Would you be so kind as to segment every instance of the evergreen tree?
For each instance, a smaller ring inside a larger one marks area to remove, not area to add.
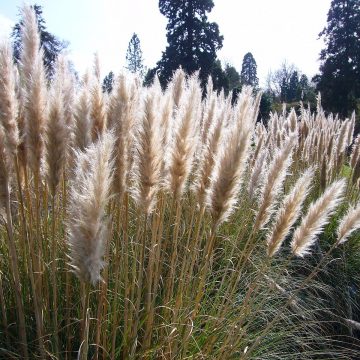
[[[286,101],[288,102],[292,102],[300,100],[301,96],[301,92],[300,87],[298,73],[297,71],[294,71],[291,76],[290,78],[286,96]]]
[[[229,89],[231,90],[236,89],[240,89],[241,87],[240,76],[235,67],[230,65],[231,64],[226,64],[225,66],[225,70],[224,70],[229,83]]]
[[[157,69],[155,68],[150,68],[146,73],[144,78],[143,85],[146,86],[151,86],[156,75]]]
[[[321,62],[320,74],[313,78],[317,85],[317,90],[321,92],[324,108],[347,117],[353,111],[356,106],[356,102],[360,97],[360,0],[332,0],[327,18],[327,25],[319,35],[325,42],[325,49],[321,50],[320,57]]]
[[[258,84],[257,69],[257,65],[255,60],[251,52],[248,52],[243,58],[241,74],[241,81],[242,85],[250,85],[254,87],[255,89],[258,88]]]
[[[304,74],[302,74],[299,81],[299,86],[302,93],[306,92],[309,86],[309,82],[307,76]]]
[[[60,40],[54,35],[48,32],[46,28],[46,24],[44,19],[42,15],[42,6],[34,4],[35,5],[30,6],[34,9],[38,25],[40,36],[40,44],[43,49],[44,55],[43,60],[45,68],[47,72],[48,77],[51,77],[54,71],[54,68],[57,57],[63,49],[64,50],[68,45],[67,42]],[[21,19],[13,28],[11,36],[13,40],[13,49],[14,59],[16,63],[20,60],[20,57],[22,45],[22,30],[23,20]]]
[[[115,79],[114,78],[114,74],[111,70],[108,75],[106,75],[103,81],[102,88],[103,92],[111,93],[111,91],[112,91]]]
[[[307,76],[303,74],[300,78],[299,83],[299,85],[300,97],[303,102],[310,103],[313,108],[315,108],[317,103],[316,96],[316,90],[314,84],[309,82]]]
[[[288,100],[289,83],[287,81],[285,77],[283,77],[282,80],[280,88],[280,101],[283,102],[287,102]]]
[[[224,90],[225,94],[228,94],[229,90],[229,80],[226,73],[222,68],[222,66],[220,60],[216,60],[213,66],[213,68],[211,74],[213,82],[213,85],[214,89],[223,90]]]
[[[262,120],[266,125],[269,118],[269,115],[272,110],[273,102],[273,96],[271,92],[269,91],[265,91],[262,95],[260,103],[258,118],[258,121]]]
[[[174,71],[180,66],[189,74],[190,74],[200,69],[200,78],[204,87],[208,77],[216,66],[216,52],[222,47],[223,37],[220,35],[217,23],[208,22],[207,13],[211,11],[214,5],[213,0],[159,0],[159,8],[161,13],[168,18],[167,33],[167,37],[168,45],[162,56],[161,60],[156,64],[159,71],[160,82],[164,85],[170,80]],[[215,69],[216,73],[219,70]]]
[[[144,74],[144,69],[142,52],[140,44],[140,41],[136,33],[134,33],[131,38],[128,47],[126,55],[127,67],[126,67],[130,72],[134,74],[138,74],[142,77]]]

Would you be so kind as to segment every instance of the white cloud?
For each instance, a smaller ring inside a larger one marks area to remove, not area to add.
[[[0,13],[0,39],[1,41],[9,38],[13,25],[14,27],[14,22],[10,19]]]

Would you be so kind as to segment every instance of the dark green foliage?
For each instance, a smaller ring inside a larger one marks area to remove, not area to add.
[[[320,72],[314,79],[317,84],[317,90],[321,92],[322,96],[323,104],[326,110],[338,113],[344,116],[348,116],[356,108],[357,102],[360,97],[360,0],[332,0],[329,12],[327,18],[327,25],[319,35],[325,42],[325,48],[321,51],[320,56],[321,63]]]
[[[241,90],[241,86],[240,75],[237,71],[235,67],[227,63],[225,66],[225,75],[226,75],[229,86],[229,91],[233,92],[232,93],[232,103],[233,105],[236,101]]]
[[[211,11],[214,5],[213,0],[159,0],[159,8],[161,13],[168,18],[167,33],[167,37],[168,45],[162,56],[161,60],[157,63],[157,70],[159,70],[159,78],[164,87],[171,78],[173,73],[180,65],[186,73],[191,74],[200,69],[200,78],[203,86],[205,86],[208,77],[213,71],[217,74],[218,68],[215,63],[216,59],[216,52],[222,47],[223,37],[220,35],[218,25],[213,22],[208,22],[207,13]]]
[[[115,82],[114,75],[114,74],[111,70],[108,75],[106,75],[103,81],[102,88],[103,92],[111,93],[112,89],[113,91],[114,80]]]
[[[255,89],[258,88],[259,82],[257,75],[257,65],[255,60],[251,52],[248,52],[243,58],[241,74],[241,81],[242,85],[249,85],[254,87]]]
[[[138,74],[141,76],[145,75],[144,74],[144,69],[142,52],[140,44],[140,41],[136,33],[134,33],[129,43],[126,55],[127,67],[126,67],[130,72],[134,74]]]
[[[291,76],[290,79],[288,88],[287,93],[287,101],[291,102],[301,98],[301,92],[298,73],[297,71],[294,71]]]
[[[211,73],[214,89],[218,89],[219,90],[223,89],[226,95],[229,91],[229,80],[226,73],[222,68],[220,60],[216,60],[213,66]]]
[[[287,109],[291,109],[293,106],[296,110],[300,110],[300,102],[302,102],[306,105],[309,104],[311,109],[315,110],[316,106],[316,91],[314,85],[310,83],[306,75],[301,73],[294,65],[284,62],[279,69],[274,72],[269,74],[267,81],[267,86],[266,91],[272,100],[271,110],[281,112],[283,103],[287,103]]]
[[[48,32],[46,28],[46,24],[44,19],[42,15],[42,7],[35,4],[31,6],[35,10],[36,18],[38,23],[38,27],[40,35],[40,44],[43,49],[44,55],[43,60],[46,71],[48,77],[51,77],[54,71],[54,68],[57,57],[68,45],[68,43],[59,39],[54,35]],[[11,36],[13,40],[13,49],[14,59],[16,63],[20,60],[20,56],[22,47],[22,41],[21,37],[23,21],[22,18],[13,28]]]
[[[272,94],[268,91],[265,91],[262,95],[259,111],[258,120],[263,120],[261,121],[267,122],[270,113],[272,109],[273,102],[273,98]]]
[[[240,76],[235,67],[227,63],[225,66],[225,70],[224,70],[229,83],[229,88],[230,90],[237,89],[241,89],[241,85]]]
[[[147,70],[144,80],[143,85],[146,86],[151,86],[155,77],[157,69],[156,68],[152,68]]]

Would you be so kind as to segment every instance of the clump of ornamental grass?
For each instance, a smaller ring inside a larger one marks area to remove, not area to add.
[[[253,89],[245,86],[236,101],[222,92],[216,92],[210,77],[204,94],[197,73],[189,75],[179,68],[164,90],[156,77],[151,87],[142,87],[139,78],[123,72],[117,75],[112,93],[102,94],[99,58],[95,58],[93,69],[75,81],[64,56],[58,57],[52,79],[46,80],[35,13],[31,7],[24,6],[22,31],[23,47],[18,66],[12,62],[11,44],[0,44],[0,357],[9,358],[181,359],[194,358],[230,359],[273,358],[358,358],[360,351],[356,332],[360,300],[350,290],[360,286],[360,279],[357,275],[360,264],[354,255],[358,251],[360,162],[358,137],[353,141],[354,117],[344,121],[323,112],[319,98],[316,115],[301,104],[300,116],[294,111],[270,114],[266,122],[257,122],[261,94],[254,95]]]
[[[108,233],[108,226],[105,216],[105,208],[109,198],[112,175],[111,164],[113,141],[113,136],[109,133],[101,137],[96,143],[92,145],[83,152],[80,151],[75,154],[75,165],[74,174],[70,184],[69,203],[69,237],[70,255],[71,266],[74,272],[82,281],[96,284],[101,278],[100,273],[105,264],[103,259]]]

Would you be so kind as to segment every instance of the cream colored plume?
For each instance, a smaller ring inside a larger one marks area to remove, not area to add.
[[[324,227],[329,221],[331,215],[340,203],[345,189],[346,183],[344,179],[332,183],[330,186],[329,185],[321,197],[311,204],[306,215],[295,232],[291,244],[292,252],[296,255],[302,257],[308,254],[312,245],[313,245],[316,240],[316,236],[322,232]]]
[[[5,42],[0,45],[0,125],[4,126],[5,136],[5,143],[10,155],[14,155],[16,154],[19,141],[19,133],[16,119],[18,111],[18,105],[16,95],[15,69],[13,63],[13,56],[10,44]]]
[[[292,136],[287,140],[282,148],[278,150],[274,158],[269,167],[268,173],[261,193],[261,197],[259,203],[259,209],[256,216],[255,223],[255,230],[259,230],[265,226],[269,220],[274,210],[281,187],[286,177],[288,168],[291,163],[291,158],[292,150],[294,146],[296,137]]]
[[[145,95],[143,112],[140,125],[135,137],[135,147],[136,147],[134,163],[134,181],[133,194],[138,205],[147,215],[151,213],[155,204],[156,196],[159,189],[163,155],[162,150],[162,142],[160,130],[160,121],[158,114],[155,109],[156,97],[157,93],[151,90]]]
[[[350,235],[355,231],[360,228],[360,204],[356,205],[358,206],[351,206],[345,215],[340,221],[340,223],[337,232],[338,237],[337,238],[337,244],[341,244],[347,241]]]
[[[201,88],[196,74],[190,78],[188,86],[183,95],[177,112],[177,116],[175,120],[176,126],[174,130],[172,141],[170,147],[170,155],[168,169],[168,178],[169,186],[175,197],[179,199],[182,195],[185,189],[193,164],[195,151],[196,151],[199,128],[198,114],[201,97]]]
[[[300,215],[302,205],[308,194],[311,186],[310,186],[313,176],[313,170],[309,169],[303,174],[302,174],[289,193],[284,199],[282,205],[278,211],[273,225],[267,237],[267,254],[271,257],[277,253],[290,230]]]
[[[34,10],[29,6],[24,6],[22,10],[23,16],[23,25],[21,29],[22,39],[23,46],[20,59],[20,72],[24,82],[25,92],[25,104],[24,108],[25,118],[25,140],[27,151],[28,164],[34,173],[39,173],[44,153],[44,147],[45,123],[47,118],[46,109],[47,90],[46,86],[45,73],[43,62],[43,53],[41,49],[39,51],[40,39],[36,18]]]
[[[114,138],[110,133],[105,133],[97,142],[89,146],[84,152],[80,151],[76,152],[76,166],[74,172],[74,176],[70,184],[68,239],[70,250],[71,265],[75,274],[82,280],[94,284],[101,279],[100,272],[104,266],[103,257],[105,246],[107,239],[108,227],[105,215],[105,210],[109,197],[111,184],[112,170],[112,165],[111,161]]]
[[[207,193],[207,201],[208,207],[213,219],[214,226],[217,227],[229,217],[233,210],[238,200],[239,193],[243,180],[243,175],[249,154],[249,149],[252,133],[254,129],[253,116],[254,114],[253,99],[250,92],[245,88],[240,96],[236,114],[236,119],[228,133],[228,137],[224,139],[223,146],[220,150],[217,157],[214,169],[211,176],[211,183]]]

